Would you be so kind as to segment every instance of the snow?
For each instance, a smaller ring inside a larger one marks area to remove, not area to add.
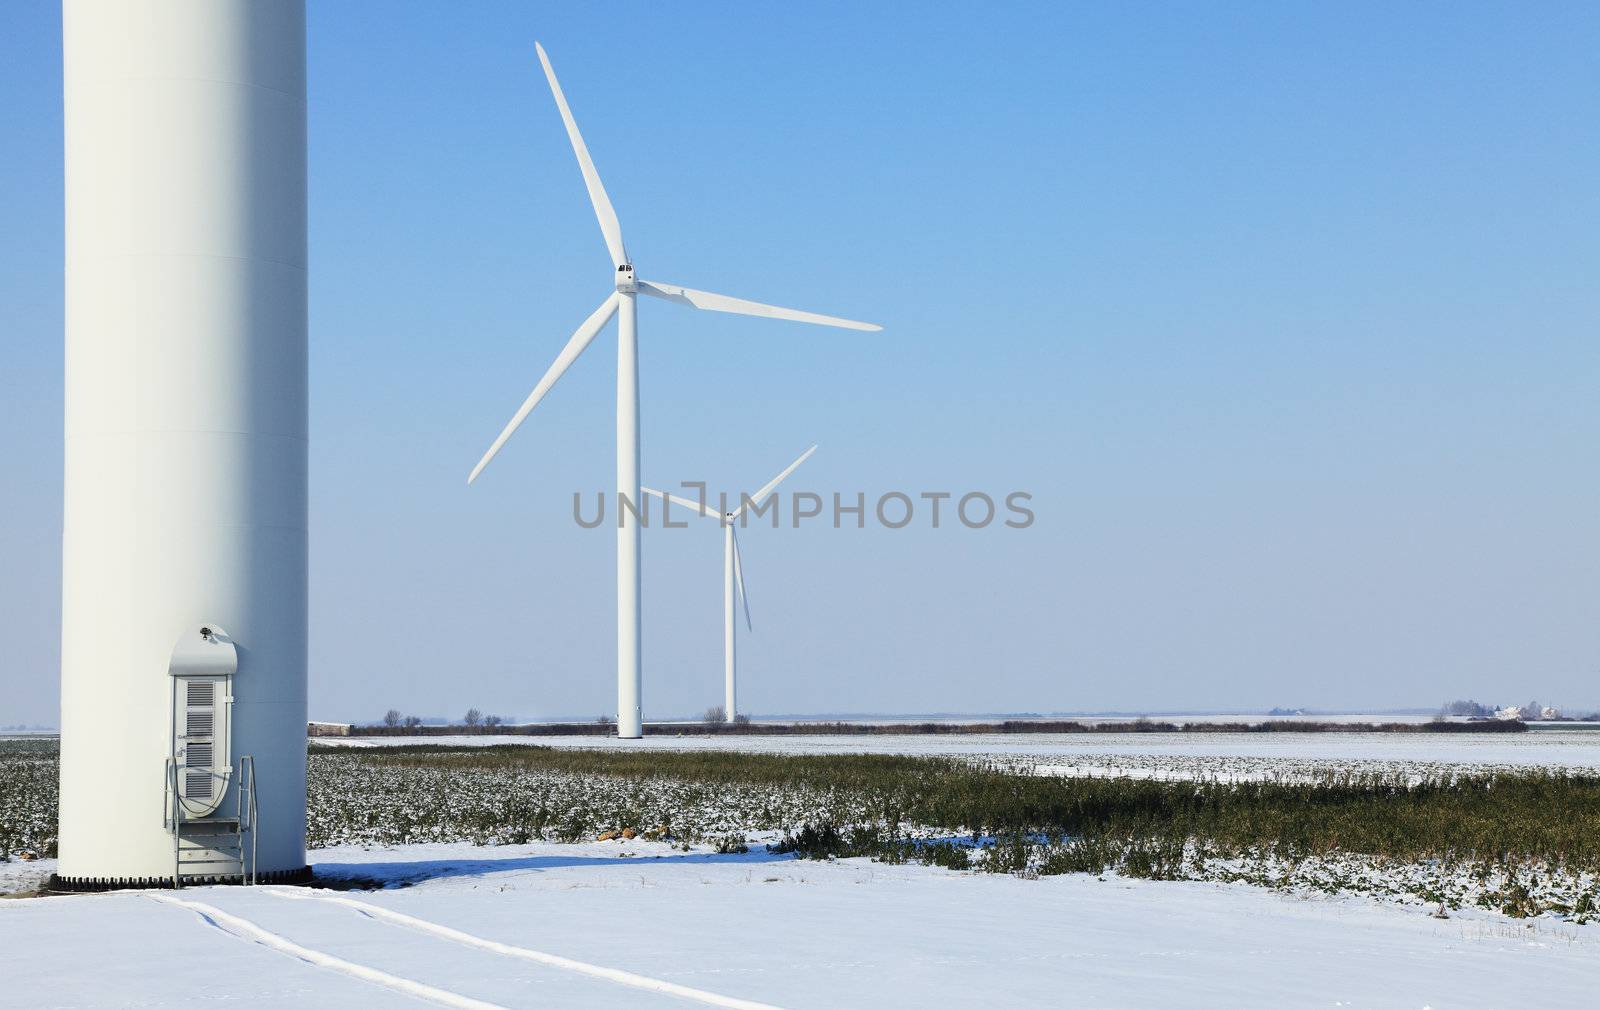
[[[637,840],[582,844],[339,846],[312,851],[320,877],[386,882],[384,889],[229,888],[0,900],[0,1006],[136,1007],[219,1001],[242,1007],[451,1005],[461,1007],[587,1006],[622,1000],[641,1006],[785,1007],[999,1005],[1154,1007],[1561,1007],[1590,1005],[1600,929],[1544,917],[1522,921],[1470,906],[1437,920],[1430,906],[1357,894],[1220,882],[1154,882],[1073,874],[1032,879],[857,860],[817,863],[755,851],[737,857]],[[1600,732],[1544,730],[1511,736],[1408,734],[1114,734],[951,736],[650,737],[639,743],[587,737],[426,737],[410,742],[826,753],[860,752],[942,754],[1064,775],[1283,776],[1326,768],[1413,771],[1504,768],[1600,769]],[[24,889],[54,870],[53,860],[0,863],[0,892]],[[393,745],[396,739],[324,738],[332,746]],[[1371,871],[1357,862],[1327,868],[1349,878]]]
[[[355,748],[433,744],[452,747],[526,745],[586,749],[726,751],[802,754],[863,753],[933,755],[999,762],[1054,775],[1123,775],[1169,778],[1269,778],[1341,770],[1432,773],[1541,768],[1552,770],[1600,771],[1600,730],[1544,729],[1515,734],[1380,733],[1366,732],[1266,733],[1240,732],[926,735],[654,736],[625,741],[610,737],[548,736],[318,737],[316,746]]]
[[[643,1007],[707,1005],[707,999],[660,991],[663,984],[696,990],[726,1005],[922,1007],[949,1004],[1150,1007],[1561,1007],[1590,1005],[1600,931],[1544,919],[1521,922],[1469,909],[1442,921],[1419,909],[1356,898],[1298,897],[1245,885],[1155,882],[1073,875],[1033,880],[855,860],[819,863],[755,852],[740,857],[678,852],[662,844],[637,841],[578,845],[343,847],[314,852],[319,873],[390,881],[384,890],[340,892],[282,888],[193,888],[176,895],[220,914],[156,901],[170,891],[0,901],[0,955],[6,980],[0,1004],[98,1008],[220,1001],[239,1007],[458,1005],[586,1007],[620,1000]],[[411,919],[380,917],[337,899]]]

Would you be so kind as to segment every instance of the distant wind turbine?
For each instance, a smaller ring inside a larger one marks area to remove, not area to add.
[[[618,522],[617,549],[617,599],[618,736],[633,739],[642,735],[640,613],[640,522],[623,503],[640,509],[639,468],[639,407],[635,295],[640,293],[705,310],[782,319],[866,331],[879,331],[881,326],[755,302],[664,283],[638,280],[623,244],[619,222],[544,49],[536,43],[536,49],[573,148],[615,270],[611,280],[614,289],[576,331],[468,477],[471,484],[531,412],[615,314],[618,318],[616,469]]]
[[[748,630],[753,630],[749,608],[736,529],[740,519],[747,509],[756,508],[797,468],[817,450],[814,443],[787,467],[754,494],[745,496],[736,508],[721,514],[699,502],[647,487],[640,488],[644,493],[656,496],[702,516],[721,520],[724,533],[724,563],[723,568],[724,630],[725,720],[733,722],[737,713],[736,680],[736,619],[735,592],[742,604]]]

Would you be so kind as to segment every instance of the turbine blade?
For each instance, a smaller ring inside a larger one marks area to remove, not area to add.
[[[576,331],[518,410],[470,473],[468,480],[469,486],[500,450],[529,414],[592,341],[616,311],[619,296],[613,291]]]
[[[785,479],[800,465],[815,452],[818,446],[814,443],[787,467],[758,491],[740,504],[733,514],[732,518],[737,520],[748,507],[758,507],[763,500]]]
[[[562,118],[579,165],[606,244],[616,268],[628,263],[617,216],[605,190],[546,53],[541,44],[536,43],[536,50]]]
[[[878,325],[766,304],[659,282],[639,281],[638,290],[642,293],[704,310],[790,320],[828,326],[865,331],[879,331],[883,328]]]
[[[703,509],[698,502],[652,488],[641,486],[640,491],[670,501],[675,505],[685,508],[692,512],[706,517],[717,518],[717,514],[708,507]]]
[[[736,527],[731,527],[733,531],[732,536],[736,589],[742,602],[748,630],[753,631],[750,617],[750,613],[742,568],[742,556],[739,546]]]

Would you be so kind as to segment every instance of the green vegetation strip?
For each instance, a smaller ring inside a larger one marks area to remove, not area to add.
[[[1036,776],[944,758],[880,755],[807,755],[710,752],[623,752],[507,746],[490,748],[399,748],[378,752],[329,752],[318,759],[468,774],[475,771],[596,776],[628,780],[795,789],[834,798],[836,808],[855,810],[854,823],[812,824],[861,837],[861,848],[898,843],[907,828],[974,836],[1033,836],[1112,842],[1194,840],[1227,853],[1266,846],[1297,855],[1351,852],[1397,859],[1537,860],[1578,870],[1600,870],[1600,777],[1538,772],[1409,780],[1404,774],[1328,775],[1315,782],[1202,782]],[[775,823],[765,827],[788,830],[801,825]]]

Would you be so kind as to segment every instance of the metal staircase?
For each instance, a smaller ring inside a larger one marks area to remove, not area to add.
[[[202,816],[195,816],[180,787],[180,766],[175,756],[166,761],[164,818],[166,827],[173,839],[173,888],[181,888],[186,883],[256,883],[256,835],[257,817],[256,784],[253,756],[240,757],[237,769],[228,768],[210,773],[219,781],[214,787],[220,791],[226,789],[228,778],[235,779],[235,808],[231,816],[221,814],[219,809]]]

